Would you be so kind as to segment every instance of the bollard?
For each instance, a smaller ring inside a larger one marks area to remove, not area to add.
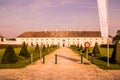
[[[33,54],[31,54],[31,61],[30,61],[32,65],[33,61]]]
[[[92,64],[94,64],[94,54],[92,52]]]
[[[42,54],[42,53],[40,49],[40,53],[39,56],[41,60]]]
[[[43,54],[43,65],[45,62],[45,56]]]
[[[88,48],[86,48],[86,54],[85,52],[86,56],[86,59],[88,59]]]
[[[81,53],[81,64],[83,64],[83,53]]]
[[[57,64],[57,54],[55,54],[55,64]]]

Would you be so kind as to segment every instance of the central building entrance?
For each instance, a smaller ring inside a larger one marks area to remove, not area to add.
[[[65,47],[65,40],[63,38],[63,47]]]

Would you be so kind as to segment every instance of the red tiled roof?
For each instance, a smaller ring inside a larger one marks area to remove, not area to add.
[[[18,38],[22,37],[26,38],[24,37],[101,37],[101,32],[99,31],[41,31],[37,32],[25,32],[21,34],[18,36],[17,35]]]

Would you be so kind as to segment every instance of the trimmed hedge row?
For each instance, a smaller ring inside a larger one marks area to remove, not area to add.
[[[10,45],[14,47],[14,48],[18,48],[22,47],[22,45],[14,44],[0,44],[0,49],[4,49],[8,47],[8,45]]]
[[[104,44],[100,45],[100,47],[105,48],[107,48],[107,44]],[[109,48],[114,48],[116,46],[111,44],[110,43]]]

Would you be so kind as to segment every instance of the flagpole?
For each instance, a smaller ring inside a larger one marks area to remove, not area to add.
[[[107,55],[107,59],[106,63],[108,67],[109,65],[109,42],[108,29],[108,0],[97,0],[98,7],[99,15],[100,25],[101,33],[102,37],[106,39],[107,41],[106,42],[107,46],[107,50],[106,57]]]
[[[109,36],[108,34],[107,41],[107,66],[109,67],[110,66],[109,63]],[[108,22],[108,0],[106,0],[106,4],[107,16],[107,24]]]
[[[109,68],[109,36],[107,39],[107,65]]]

